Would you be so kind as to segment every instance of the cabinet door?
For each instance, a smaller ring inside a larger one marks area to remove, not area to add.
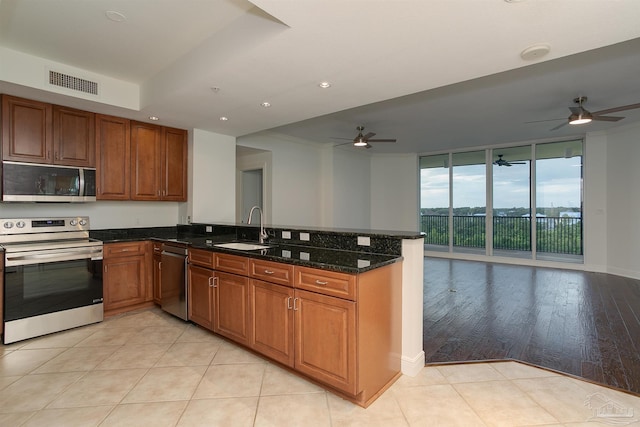
[[[162,169],[161,173],[162,181],[162,193],[161,197],[163,200],[178,201],[187,201],[187,131],[182,129],[164,128],[163,131]]]
[[[2,95],[2,126],[3,160],[21,161],[39,163],[52,163],[53,134],[52,127],[52,105],[6,95]]]
[[[254,350],[283,364],[293,367],[294,363],[293,304],[294,291],[290,288],[253,279],[250,282],[250,299],[252,330],[250,346]]]
[[[95,114],[90,112],[83,111],[55,105],[53,107],[53,144],[54,150],[53,159],[53,163],[63,165],[74,166],[95,167]]]
[[[138,122],[131,122],[131,200],[160,200],[161,196],[161,186],[162,128],[159,126]]]
[[[249,279],[246,277],[220,272],[215,272],[216,278],[214,302],[214,332],[224,336],[244,345],[249,345],[250,318],[249,303]]]
[[[130,142],[130,120],[121,118],[103,115],[96,115],[96,153],[97,175],[97,192],[96,199],[101,200],[130,200],[130,161],[131,157]]]
[[[155,304],[161,305],[161,292],[160,281],[161,259],[161,243],[157,242],[153,242],[152,245],[153,249],[152,260],[152,270],[153,292],[153,299]]]
[[[305,291],[296,290],[294,302],[296,351],[295,358],[295,369],[311,377],[352,395],[356,395],[356,303],[338,298],[327,296]]]
[[[147,302],[147,285],[148,281],[146,276],[147,268],[144,255],[133,255],[111,258],[106,258],[103,260],[104,270],[103,280],[104,294],[104,310],[107,311],[126,307]]]
[[[192,265],[188,267],[188,319],[209,330],[213,330],[214,272],[208,269]]]

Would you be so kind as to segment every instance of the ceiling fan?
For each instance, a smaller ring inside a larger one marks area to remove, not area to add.
[[[492,164],[499,166],[505,166],[510,167],[515,164],[526,164],[526,162],[509,162],[503,159],[503,155],[501,153],[499,156],[498,154],[498,159]]]
[[[565,122],[549,130],[554,131],[568,124],[576,125],[588,123],[592,121],[604,121],[615,122],[624,119],[624,117],[618,116],[607,116],[606,114],[640,108],[640,103],[633,104],[611,108],[594,112],[590,112],[584,108],[583,104],[586,103],[588,98],[585,96],[574,98],[573,102],[578,106],[569,107],[571,114]],[[552,119],[550,120],[544,120],[542,121],[563,120],[565,119]]]
[[[358,133],[356,137],[352,139],[350,138],[339,138],[335,137],[331,139],[341,139],[348,140],[356,147],[363,147],[368,149],[372,147],[369,143],[377,143],[382,142],[395,143],[397,139],[370,139],[377,134],[370,132],[365,135],[363,135],[364,126],[359,126],[355,129],[357,129]],[[349,143],[345,143],[343,144],[337,144],[340,145],[345,145]]]

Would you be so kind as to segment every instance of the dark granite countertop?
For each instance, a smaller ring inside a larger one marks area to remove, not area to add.
[[[250,251],[216,247],[215,244],[242,241],[250,241],[257,244],[257,239],[249,239],[234,230],[217,230],[218,234],[210,235],[179,226],[180,227],[155,227],[126,229],[92,230],[90,236],[105,243],[112,243],[145,240],[151,240],[181,243],[190,247],[279,262],[347,273],[360,273],[400,261],[403,257],[398,254],[385,254],[294,244],[275,239],[267,242],[270,248]]]

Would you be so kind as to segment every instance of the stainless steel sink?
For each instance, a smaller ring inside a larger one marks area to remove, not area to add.
[[[216,244],[213,246],[222,248],[249,251],[254,250],[267,249],[272,246],[261,244],[250,243],[242,242],[232,242],[230,243],[226,243]]]

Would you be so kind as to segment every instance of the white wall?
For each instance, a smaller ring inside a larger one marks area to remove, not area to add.
[[[90,224],[92,229],[120,228],[150,227],[155,226],[175,226],[179,221],[179,203],[175,202],[105,201],[99,201],[90,203],[0,203],[0,218],[39,217],[90,216]]]
[[[374,155],[371,159],[371,229],[382,230],[419,231],[419,173],[418,156],[414,154],[401,154],[399,155]]]
[[[335,148],[332,153],[333,160],[331,182],[332,190],[332,210],[331,214],[333,227],[344,228],[371,229],[371,156],[363,150],[358,151]]]
[[[606,168],[607,172],[606,195],[608,210],[606,218],[607,226],[607,238],[606,243],[608,272],[629,277],[640,279],[640,221],[638,220],[640,211],[640,122],[635,124],[618,128],[607,132]]]
[[[318,144],[314,144],[266,132],[238,138],[238,145],[272,151],[272,172],[271,217],[267,219],[269,223],[279,225],[304,226],[322,226],[322,196],[321,185],[323,148]]]
[[[236,137],[227,136],[198,129],[193,129],[189,134],[189,190],[187,214],[191,218],[191,222],[209,223],[214,222],[235,222],[236,196]]]
[[[607,194],[607,135],[603,132],[587,133],[585,138],[583,163],[584,171],[583,217],[585,226],[583,231],[584,253],[584,266],[587,271],[607,272],[607,215],[608,211]]]

